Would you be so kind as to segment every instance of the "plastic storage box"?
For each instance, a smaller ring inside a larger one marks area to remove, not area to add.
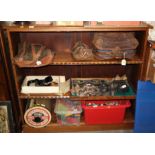
[[[116,100],[114,101],[82,101],[82,107],[84,110],[84,119],[86,124],[111,124],[120,123],[124,120],[124,116],[126,108],[131,106],[130,102],[127,100],[122,100],[116,101]]]
[[[80,123],[80,116],[82,111],[81,102],[77,101],[72,101],[68,99],[57,99],[54,111],[56,113],[57,119],[57,123],[60,125],[79,125]]]

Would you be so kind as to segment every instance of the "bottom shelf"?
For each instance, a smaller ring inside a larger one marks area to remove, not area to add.
[[[56,123],[52,123],[47,126],[43,128],[35,128],[29,127],[27,124],[23,125],[23,129],[22,132],[27,133],[47,133],[66,132],[94,132],[96,131],[105,132],[109,130],[126,130],[133,129],[134,123],[134,117],[131,111],[127,111],[125,118],[125,120],[120,124],[111,124],[95,125],[86,125],[83,120],[81,122],[79,126],[61,126]]]

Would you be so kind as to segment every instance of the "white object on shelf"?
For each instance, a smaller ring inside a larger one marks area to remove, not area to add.
[[[54,25],[59,26],[83,26],[83,21],[56,21]]]
[[[58,85],[56,86],[37,86],[33,85],[27,86],[27,82],[30,80],[34,80],[37,79],[42,80],[46,78],[48,76],[26,76],[23,82],[21,90],[21,93],[27,94],[32,93],[50,93],[63,94],[67,92],[69,88],[68,89],[64,89],[60,90],[62,89],[60,88],[64,86],[61,84],[65,83],[65,76],[52,76],[53,80],[52,82],[58,83]]]
[[[49,25],[53,22],[49,21],[37,21],[36,20],[35,25]]]
[[[122,59],[121,64],[122,66],[126,66],[126,59]]]

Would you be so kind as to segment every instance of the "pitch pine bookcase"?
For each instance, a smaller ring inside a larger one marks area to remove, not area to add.
[[[83,120],[83,116],[81,119],[80,126],[59,126],[53,118],[51,124],[43,128],[32,128],[25,124],[24,119],[24,114],[27,102],[29,100],[33,98],[46,98],[51,99],[54,105],[56,96],[49,94],[21,94],[21,86],[24,78],[28,75],[65,75],[66,79],[75,78],[112,78],[119,74],[120,76],[126,74],[129,82],[134,89],[136,94],[137,80],[145,80],[146,76],[146,66],[147,62],[148,54],[146,50],[147,43],[148,33],[150,26],[142,22],[139,26],[104,26],[88,27],[50,26],[36,26],[32,27],[26,26],[22,27],[16,26],[9,26],[3,27],[7,35],[9,47],[11,66],[13,73],[14,82],[15,88],[15,92],[17,96],[17,101],[20,109],[18,113],[19,117],[19,121],[21,125],[21,132],[84,132],[113,130],[132,129],[134,124],[134,119],[135,103],[136,95],[128,96],[106,96],[98,97],[94,96],[88,97],[76,97],[76,101],[77,100],[109,100],[116,99],[123,100],[127,99],[131,101],[132,105],[126,112],[125,116],[125,120],[120,124],[98,125],[86,125]],[[89,61],[77,61],[72,58],[71,53],[71,49],[75,43],[80,40],[87,44],[90,47],[92,47],[92,42],[94,33],[101,33],[104,32],[134,32],[139,44],[137,48],[136,55],[133,59],[127,60],[126,66],[121,66],[121,60],[114,59],[110,60],[101,61],[96,59]],[[43,44],[50,48],[56,52],[53,62],[49,65],[43,67],[31,68],[21,68],[17,66],[14,62],[14,58],[18,52],[18,44],[25,41],[31,43],[38,43]],[[70,97],[70,99],[75,99],[75,98]]]

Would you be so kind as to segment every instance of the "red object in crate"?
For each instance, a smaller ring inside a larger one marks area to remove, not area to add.
[[[129,100],[122,100],[116,101],[116,100],[114,101],[82,101],[82,107],[84,110],[84,119],[86,124],[110,124],[121,123],[123,122],[126,108],[131,106],[131,104]],[[117,103],[117,105],[113,105],[109,102],[113,102]],[[96,106],[90,106],[92,104],[96,104],[94,105]],[[100,105],[98,106],[97,107],[96,105]],[[102,107],[101,105],[102,103]]]

